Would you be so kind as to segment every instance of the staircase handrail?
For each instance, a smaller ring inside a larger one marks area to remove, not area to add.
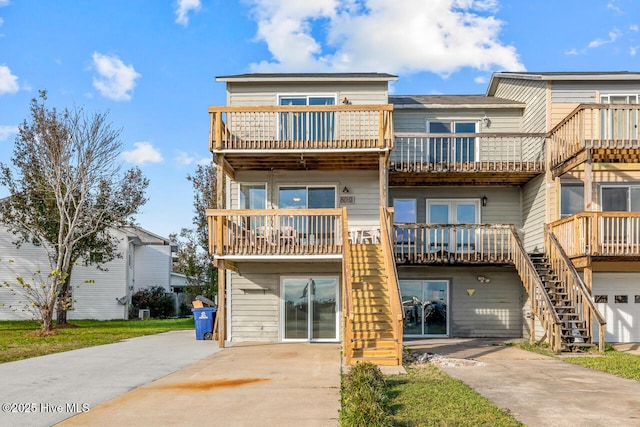
[[[387,285],[391,308],[391,314],[396,342],[396,355],[398,359],[399,365],[402,365],[403,345],[403,327],[404,313],[401,302],[401,294],[394,256],[394,250],[392,234],[392,222],[393,208],[388,208],[382,207],[380,210],[380,221],[381,225],[380,234],[380,241],[384,255],[385,267],[388,277]]]
[[[595,318],[598,323],[599,335],[599,352],[604,352],[604,325],[606,325],[606,321],[595,305],[590,292],[578,274],[574,266],[548,224],[544,225],[545,240],[549,243],[546,246],[548,253],[550,262],[554,263],[554,261],[560,263],[564,271],[569,272],[569,278],[573,279],[567,285],[578,292],[589,308],[590,312]],[[589,315],[587,328],[591,330],[591,318]],[[551,248],[555,249],[558,255],[556,258]],[[569,295],[575,295],[573,292]]]
[[[343,352],[345,356],[345,361],[348,366],[351,362],[353,341],[353,334],[352,327],[353,315],[351,311],[353,304],[352,298],[351,255],[350,243],[348,229],[347,210],[344,206],[342,209],[342,261],[343,305],[342,309],[343,317]]]
[[[523,283],[527,289],[534,310],[534,314],[538,316],[542,323],[551,344],[552,351],[559,353],[561,348],[561,322],[559,317],[555,310],[547,292],[530,258],[527,253],[514,225],[509,226],[514,244],[510,246],[512,251],[512,260],[520,276]],[[534,336],[536,330],[532,329],[530,333]],[[537,302],[541,302],[544,307],[539,307]],[[540,298],[536,299],[536,291]],[[535,324],[531,326],[535,329]]]

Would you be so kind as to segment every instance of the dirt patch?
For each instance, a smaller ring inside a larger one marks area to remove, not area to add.
[[[59,334],[57,330],[44,331],[40,330],[34,330],[36,331],[32,331],[25,334],[28,337],[42,337],[55,336]]]
[[[214,389],[239,387],[244,385],[261,382],[269,381],[269,379],[259,378],[241,378],[239,379],[226,379],[206,381],[196,382],[188,382],[156,386],[155,389],[172,390],[199,391],[206,391]]]
[[[485,363],[472,359],[463,359],[453,358],[432,353],[421,353],[417,354],[405,354],[403,358],[406,365],[416,365],[418,366],[427,364],[431,364],[440,367],[449,367],[474,366],[478,367],[485,366]]]

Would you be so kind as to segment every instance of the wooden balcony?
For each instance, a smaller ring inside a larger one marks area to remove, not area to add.
[[[590,159],[594,162],[605,163],[635,163],[640,162],[640,142],[638,126],[640,122],[640,104],[582,104],[550,131],[550,164],[554,176],[559,176]]]
[[[583,267],[592,261],[640,261],[640,213],[634,212],[585,212],[567,217],[550,224],[550,228],[564,250],[577,267]]]
[[[379,165],[379,153],[393,149],[393,105],[377,105],[297,106],[209,107],[210,121],[210,150],[217,155],[223,155],[233,170],[263,170],[280,169],[303,170],[354,170],[377,169]]]
[[[545,171],[544,154],[545,134],[509,133],[480,133],[440,134],[432,133],[422,134],[396,133],[396,141],[395,148],[390,157],[390,166],[389,181],[391,185],[522,185]]]
[[[397,264],[513,264],[514,236],[513,226],[507,225],[479,224],[395,224],[394,229],[394,251]]]
[[[341,220],[345,214],[342,209],[312,209],[242,210],[219,210],[211,209],[207,211],[209,231],[209,250],[215,259],[232,260],[255,260],[309,258],[342,258],[343,225]]]

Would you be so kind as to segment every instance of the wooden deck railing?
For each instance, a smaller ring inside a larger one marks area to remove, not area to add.
[[[582,256],[605,257],[622,257],[629,256],[640,257],[640,213],[636,212],[583,212],[562,219],[550,224],[551,230],[568,256],[572,258]]]
[[[545,225],[544,229],[546,253],[553,270],[561,282],[566,285],[567,298],[570,303],[569,305],[575,307],[576,311],[580,314],[580,318],[585,320],[585,327],[589,336],[593,338],[593,319],[595,319],[598,325],[599,351],[604,353],[605,335],[605,328],[606,321],[596,307],[590,292],[578,274],[564,250],[549,226]]]
[[[394,229],[394,241],[396,261],[400,263],[432,263],[447,262],[454,263],[458,262],[467,263],[507,263],[511,262],[509,245],[510,241],[510,226],[489,224],[395,224]]]
[[[353,306],[352,287],[352,273],[350,241],[348,230],[348,224],[346,208],[342,208],[342,259],[342,316],[343,316],[342,331],[343,354],[345,355],[345,363],[350,366],[353,353],[353,318],[354,314],[352,311]]]
[[[292,106],[265,106],[209,107],[210,121],[210,150],[216,152],[234,150],[317,150],[392,149],[394,144],[393,131],[393,104],[379,105]]]
[[[219,210],[211,209],[206,211],[209,223],[210,251],[214,256],[275,255],[341,255],[343,251],[343,209],[287,209],[265,210]]]
[[[395,148],[390,157],[391,170],[403,172],[544,172],[544,165],[545,155],[544,150],[545,134],[507,133],[472,133],[449,134],[423,133],[419,134],[405,133],[396,133],[396,141]]]
[[[640,143],[638,127],[640,123],[640,104],[581,104],[571,113],[550,131],[551,167],[556,167],[568,160],[584,149],[640,149]]]
[[[380,213],[381,228],[380,229],[380,241],[383,251],[386,269],[388,277],[387,286],[390,303],[390,313],[393,324],[393,334],[396,341],[396,355],[400,365],[402,365],[403,349],[403,331],[404,311],[402,305],[401,293],[393,253],[393,208],[381,208]]]
[[[524,249],[522,242],[514,226],[510,226],[510,256],[513,262],[530,299],[531,308],[532,314],[530,326],[530,340],[532,344],[536,342],[536,326],[534,321],[536,317],[545,333],[543,337],[550,344],[552,351],[559,354],[561,350],[562,336],[561,321],[554,308],[550,298],[530,258]]]

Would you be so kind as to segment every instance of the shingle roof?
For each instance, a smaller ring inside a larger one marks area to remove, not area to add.
[[[233,75],[216,76],[216,81],[243,81],[294,80],[382,80],[386,81],[397,80],[397,76],[385,73],[364,72],[360,73],[249,73]]]
[[[484,95],[395,95],[389,97],[389,102],[393,104],[395,108],[407,109],[414,108],[465,108],[523,108],[524,104],[520,102],[494,97],[488,97]]]

